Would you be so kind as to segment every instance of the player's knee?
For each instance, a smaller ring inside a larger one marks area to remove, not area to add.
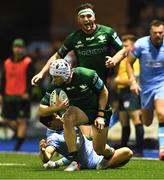
[[[147,126],[147,127],[151,125],[153,123],[151,122],[144,122],[143,125]]]
[[[142,124],[148,127],[149,126],[152,124],[152,120],[150,119],[146,119],[146,120],[142,118]]]

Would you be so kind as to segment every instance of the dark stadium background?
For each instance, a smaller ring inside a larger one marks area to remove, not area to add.
[[[164,14],[161,9],[162,7],[164,13],[164,0],[101,0],[103,1],[97,0],[43,0],[1,0],[0,3],[0,62],[4,62],[2,61],[11,54],[11,44],[14,38],[20,37],[24,39],[28,48],[34,41],[37,45],[39,49],[43,43],[43,47],[48,47],[50,43],[52,50],[43,58],[45,62],[52,53],[58,46],[65,37],[68,34],[77,28],[77,25],[75,19],[76,14],[75,11],[76,7],[82,3],[86,2],[90,2],[95,5],[97,22],[106,25],[111,26],[118,32],[120,36],[127,33],[132,33],[139,37],[148,34],[148,24],[152,19],[157,17],[164,20]],[[43,132],[38,130],[39,126],[33,118],[30,122],[30,124],[28,132],[29,136],[39,135]],[[37,108],[37,103],[35,102],[33,107]],[[33,117],[35,118],[35,114]]]

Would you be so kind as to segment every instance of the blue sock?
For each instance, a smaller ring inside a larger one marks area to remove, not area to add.
[[[68,165],[72,162],[71,161],[64,157],[63,156],[62,161],[64,165]]]
[[[162,148],[164,151],[164,123],[159,123],[158,132],[159,146],[160,151]]]

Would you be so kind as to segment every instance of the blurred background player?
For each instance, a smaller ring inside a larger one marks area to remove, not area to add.
[[[131,87],[130,87],[132,91],[138,94],[140,90],[142,112],[142,123],[147,126],[151,125],[153,120],[154,114],[154,109],[156,112],[159,123],[158,133],[159,141],[159,149],[160,159],[164,161],[164,22],[160,20],[154,20],[150,25],[150,35],[138,39],[134,45],[134,48],[130,52],[128,58],[127,65],[127,69],[131,82]],[[140,87],[137,82],[132,68],[132,64],[134,63],[137,58],[139,58],[140,66],[141,71],[139,81]]]
[[[127,146],[130,134],[130,124],[129,120],[131,119],[135,126],[136,136],[136,151],[134,155],[137,156],[142,156],[143,144],[144,131],[143,126],[140,119],[141,112],[140,107],[141,109],[140,102],[140,96],[130,91],[130,82],[126,69],[126,63],[127,59],[126,58],[120,62],[117,77],[115,78],[115,82],[117,86],[117,89],[119,101],[119,118],[122,126],[121,147]],[[123,44],[127,51],[129,51],[133,46],[136,39],[137,38],[133,35],[129,34],[130,35],[126,35],[122,36],[122,40]],[[140,69],[139,68],[139,62],[137,59],[133,66],[134,72],[135,77],[138,78]]]
[[[27,120],[30,116],[30,99],[31,89],[30,80],[34,73],[34,70],[32,64],[32,59],[25,54],[25,44],[23,39],[15,39],[12,44],[12,56],[8,58],[4,61],[3,71],[1,79],[0,94],[0,102],[2,105],[2,116],[4,120],[2,123],[9,126],[10,127],[16,131],[15,134],[17,138],[17,140],[14,149],[15,151],[19,150],[21,146],[25,139],[26,132],[27,126]]]

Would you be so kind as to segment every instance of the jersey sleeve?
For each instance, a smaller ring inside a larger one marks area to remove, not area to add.
[[[62,57],[60,58],[64,58],[67,54],[69,51],[73,50],[73,34],[75,33],[73,33],[68,36],[66,38],[64,42],[60,48],[59,47],[58,54]]]
[[[111,28],[110,32],[111,40],[111,44],[113,48],[117,51],[121,50],[123,47],[122,41],[120,39],[116,32]]]
[[[103,81],[98,75],[95,71],[93,71],[91,77],[90,75],[89,79],[90,77],[89,84],[93,90],[94,92],[98,92],[102,90],[104,87],[104,82]]]
[[[133,57],[138,58],[140,57],[141,52],[141,48],[140,43],[141,45],[140,40],[137,40],[134,45],[135,46],[131,49],[130,53]]]

